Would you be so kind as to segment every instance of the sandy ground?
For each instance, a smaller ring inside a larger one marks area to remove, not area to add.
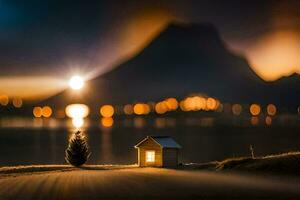
[[[40,199],[45,200],[65,200],[70,199],[75,200],[80,199],[84,200],[93,199],[161,199],[243,199],[300,199],[300,178],[278,177],[265,177],[261,176],[223,173],[200,171],[190,171],[166,169],[149,168],[105,169],[94,168],[86,169],[80,169],[68,168],[67,170],[61,169],[36,173],[28,172],[0,174],[0,200],[22,200],[31,199],[36,200]]]

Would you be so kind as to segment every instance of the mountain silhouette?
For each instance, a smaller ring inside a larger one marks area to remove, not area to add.
[[[43,102],[47,104],[54,105],[65,106],[70,103],[85,103],[95,108],[102,104],[108,103],[113,104],[120,104],[131,103],[141,101],[145,102],[160,100],[167,97],[176,97],[181,98],[192,93],[203,93],[217,98],[223,101],[234,103],[247,103],[256,102],[264,104],[269,102],[276,103],[288,103],[290,99],[281,95],[281,93],[288,94],[291,88],[295,89],[293,94],[295,101],[299,100],[299,80],[299,75],[295,75],[290,78],[285,78],[271,83],[263,81],[251,68],[245,58],[230,51],[222,40],[216,28],[211,24],[181,24],[171,23],[146,47],[135,57],[116,67],[107,73],[87,82],[86,86],[87,90],[84,94],[77,95],[69,89]]]

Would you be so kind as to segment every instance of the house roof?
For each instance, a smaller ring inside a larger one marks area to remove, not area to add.
[[[135,147],[139,147],[142,143],[150,138],[154,140],[157,143],[163,148],[181,148],[181,147],[172,137],[168,136],[148,136],[136,145],[135,146]]]

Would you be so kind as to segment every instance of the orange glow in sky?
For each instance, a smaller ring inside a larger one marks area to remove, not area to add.
[[[245,53],[248,60],[251,66],[258,75],[264,79],[268,81],[276,80],[281,77],[290,75],[295,72],[300,74],[300,62],[299,58],[300,46],[300,37],[298,33],[291,31],[278,31],[267,34],[256,42],[256,44],[249,48]]]
[[[98,67],[92,70],[86,75],[88,79],[94,78],[108,71],[127,60],[133,57],[137,54],[153,40],[167,25],[171,20],[170,14],[164,11],[160,10],[153,10],[148,10],[139,12],[141,13],[136,13],[124,23],[120,24],[120,26],[116,28],[120,34],[115,38],[109,38],[117,41],[115,47],[113,43],[109,44],[113,51],[109,52],[99,52],[100,57],[103,53],[107,55],[98,61]]]
[[[116,36],[110,36],[107,46],[108,51],[99,51],[99,59],[87,73],[83,75],[85,80],[89,80],[98,76],[115,67],[119,64],[133,57],[152,41],[169,22],[174,19],[174,16],[166,11],[160,10],[144,10],[139,13],[135,13],[127,21],[116,26],[112,32],[121,32]],[[300,73],[300,60],[297,55],[300,50],[300,36],[297,32],[288,30],[276,30],[268,33],[243,49],[239,49],[244,55],[255,72],[265,80],[270,81],[275,80],[283,76],[289,75],[295,72]],[[26,77],[20,76],[14,76],[8,77],[0,77],[0,95],[6,95],[9,97],[19,97],[25,100],[30,99],[42,99],[54,95],[68,87],[68,80],[64,80],[53,77],[30,76]],[[212,107],[215,102],[209,102]]]
[[[10,97],[18,97],[27,100],[32,100],[41,99],[57,93],[57,92],[61,91],[62,88],[66,87],[67,83],[60,79],[55,78],[51,77],[37,76],[10,76],[6,77],[1,77],[0,80],[0,95],[6,95]]]

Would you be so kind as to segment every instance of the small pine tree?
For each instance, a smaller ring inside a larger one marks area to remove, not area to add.
[[[87,161],[90,156],[91,153],[90,153],[86,138],[80,131],[75,132],[69,141],[69,144],[65,152],[65,160],[70,164],[74,166],[78,167],[82,165]]]

